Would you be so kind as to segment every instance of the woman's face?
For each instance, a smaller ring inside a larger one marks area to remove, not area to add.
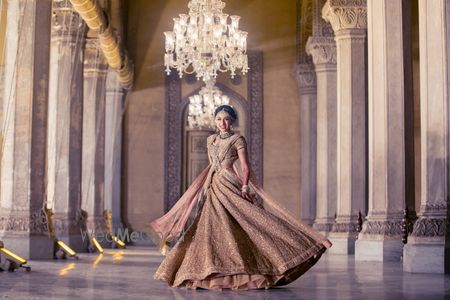
[[[232,124],[232,120],[230,116],[227,112],[223,111],[221,111],[216,115],[215,120],[215,122],[217,127],[220,131],[221,132],[229,132]]]

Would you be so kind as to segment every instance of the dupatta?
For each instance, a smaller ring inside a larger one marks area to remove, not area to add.
[[[151,237],[160,248],[161,252],[166,255],[170,249],[170,243],[180,238],[193,222],[198,215],[201,209],[203,201],[206,197],[206,192],[211,182],[211,179],[216,170],[210,155],[209,156],[210,163],[200,174],[172,208],[163,216],[149,223],[149,232]],[[310,227],[294,217],[274,199],[264,191],[264,189],[259,185],[252,170],[249,177],[249,186],[251,190],[251,195],[255,205],[267,210],[272,214],[279,218],[284,219],[310,236],[317,241],[321,243],[327,248],[331,247],[331,242],[322,235]],[[234,163],[232,172],[239,184],[242,184],[242,175],[239,158]],[[239,137],[239,135],[230,140],[229,144],[221,151],[220,157],[222,160],[228,151]]]
[[[210,163],[200,174],[176,203],[165,215],[149,223],[149,233],[154,242],[159,246],[162,253],[166,255],[170,248],[170,243],[180,237],[187,227],[188,220],[192,220],[198,214],[198,209],[194,210],[203,199],[205,195],[204,191],[208,188],[204,186],[207,178],[211,177],[214,170]],[[196,215],[192,216],[193,210]]]
[[[173,207],[163,216],[149,223],[149,235],[160,248],[161,252],[166,255],[170,248],[171,242],[179,239],[194,221],[201,209],[203,201],[206,196],[206,192],[211,182],[212,177],[216,170],[216,166],[210,152],[208,150],[208,156],[210,164],[201,172]],[[228,141],[217,155],[218,155],[216,163],[220,165],[229,150],[241,135],[234,134]],[[216,136],[210,140],[208,138],[208,143],[212,143]]]

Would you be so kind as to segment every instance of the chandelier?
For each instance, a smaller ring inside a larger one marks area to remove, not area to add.
[[[196,95],[189,97],[188,115],[187,119],[189,128],[204,128],[215,129],[214,112],[215,108],[221,105],[229,104],[230,100],[228,96],[224,95],[220,89],[216,87],[214,81],[208,81],[204,87]]]
[[[230,16],[221,12],[225,6],[224,1],[216,0],[191,0],[188,4],[189,14],[180,14],[179,17],[174,18],[174,26],[173,31],[164,32],[165,36],[165,54],[164,61],[167,75],[171,72],[170,68],[176,69],[180,77],[185,73],[189,74],[196,73],[197,80],[201,78],[206,82],[217,77],[218,72],[225,72],[230,71],[232,79],[236,74],[236,70],[241,68],[242,74],[246,74],[248,70],[248,59],[246,54],[247,42],[247,32],[239,30],[239,16]]]

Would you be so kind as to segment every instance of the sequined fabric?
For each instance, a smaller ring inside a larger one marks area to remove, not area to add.
[[[237,150],[246,146],[244,138],[236,136],[223,143],[215,144],[212,137],[208,139],[208,151],[213,169],[201,205],[201,209],[192,224],[175,246],[169,253],[156,272],[155,278],[167,282],[170,286],[219,290],[226,288],[238,290],[243,289],[268,288],[274,286],[288,284],[306,272],[320,257],[331,243],[308,227],[288,217],[284,218],[283,212],[272,212],[241,197],[241,181],[232,168],[233,162],[238,159]]]

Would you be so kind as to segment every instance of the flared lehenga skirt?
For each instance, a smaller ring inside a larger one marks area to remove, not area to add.
[[[201,211],[182,238],[168,254],[156,272],[154,278],[168,282],[169,286],[179,287],[213,289],[211,290],[232,289],[238,290],[245,289],[268,288],[287,284],[295,280],[315,264],[325,250],[326,239],[321,240],[311,234],[306,227],[296,224],[242,198],[240,190],[240,182],[236,175],[230,171],[227,170],[214,174],[206,193],[206,197]]]

